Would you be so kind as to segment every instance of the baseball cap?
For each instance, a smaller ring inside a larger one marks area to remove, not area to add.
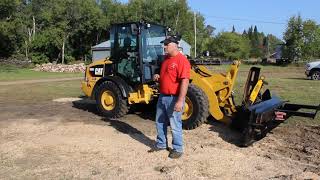
[[[174,37],[172,36],[167,36],[169,37],[165,37],[167,38],[159,43],[163,43],[164,45],[168,45],[168,44],[173,42],[174,43],[179,44],[178,40]]]

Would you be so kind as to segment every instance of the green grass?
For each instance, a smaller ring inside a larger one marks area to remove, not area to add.
[[[12,104],[13,103],[21,104],[40,103],[50,101],[57,98],[68,97],[78,97],[83,95],[83,94],[80,88],[80,80],[71,80],[73,81],[50,82],[39,83],[25,84],[21,84],[4,86],[0,86],[0,102],[4,103],[8,103]]]
[[[2,65],[0,67],[0,81],[11,81],[22,80],[41,79],[47,79],[62,78],[81,77],[83,76],[83,73],[68,73],[42,72],[34,71],[30,69],[13,67],[14,66]]]

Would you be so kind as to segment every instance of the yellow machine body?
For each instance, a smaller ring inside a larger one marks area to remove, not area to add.
[[[232,93],[233,88],[236,80],[240,62],[236,60],[231,66],[229,70],[225,74],[221,73],[214,73],[207,69],[205,65],[196,65],[197,69],[192,68],[190,74],[190,82],[201,89],[208,98],[209,106],[208,112],[218,121],[228,122],[228,118],[225,118],[225,115],[232,116],[236,111],[236,107],[233,100]],[[108,60],[100,60],[96,61],[88,66],[85,73],[85,78],[82,82],[82,90],[86,96],[94,98],[94,89],[97,82],[103,77],[92,77],[92,70],[99,73],[100,69],[90,69],[97,66],[103,67],[107,64],[111,64],[112,62]],[[138,86],[129,93],[127,100],[129,104],[144,103],[148,105],[153,98],[158,96],[158,90],[153,88],[146,84],[143,84]],[[186,104],[183,119],[189,118],[192,110],[193,110],[191,103]],[[197,72],[200,71],[201,73]],[[224,111],[223,113],[222,108]]]
[[[91,97],[93,98],[94,96],[92,93],[97,81],[103,77],[103,70],[105,65],[108,64],[113,64],[111,63],[113,62],[108,59],[101,59],[103,60],[98,60],[94,62],[87,66],[85,73],[85,77],[83,81],[81,81],[81,88],[83,92],[86,96]],[[103,67],[97,70],[90,71],[90,68],[92,68],[99,65]],[[97,71],[97,73],[101,74],[101,77],[93,76],[91,72],[94,72]],[[101,70],[102,68],[102,72]]]

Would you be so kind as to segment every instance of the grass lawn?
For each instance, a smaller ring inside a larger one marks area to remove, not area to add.
[[[41,83],[21,84],[2,86],[0,86],[0,103],[7,103],[26,104],[41,103],[52,100],[57,98],[68,97],[78,97],[83,95],[80,86],[80,80],[72,80],[70,81],[48,82]]]
[[[78,77],[82,77],[83,75],[83,73],[62,73],[46,72],[42,72],[34,71],[30,69],[21,68],[17,68],[12,66],[4,65],[6,66],[0,66],[0,81],[8,81],[23,80],[40,79],[65,78]]]

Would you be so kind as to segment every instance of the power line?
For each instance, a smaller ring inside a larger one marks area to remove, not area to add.
[[[261,20],[256,20],[252,19],[240,18],[224,17],[218,16],[211,16],[211,15],[209,16],[205,15],[206,18],[210,18],[223,19],[228,20],[241,21],[252,22],[257,23],[272,24],[284,25],[288,23],[282,22],[269,21]]]

